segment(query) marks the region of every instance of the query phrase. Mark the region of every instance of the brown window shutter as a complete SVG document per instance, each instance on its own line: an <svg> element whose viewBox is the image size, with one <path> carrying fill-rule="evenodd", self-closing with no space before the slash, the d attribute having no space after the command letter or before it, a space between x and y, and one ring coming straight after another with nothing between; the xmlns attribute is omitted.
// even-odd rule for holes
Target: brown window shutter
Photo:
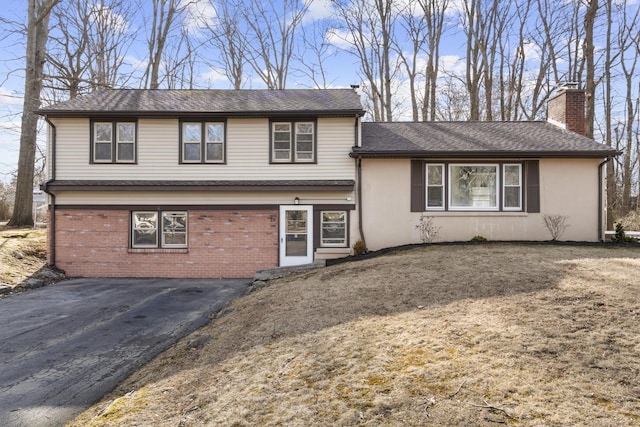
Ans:
<svg viewBox="0 0 640 427"><path fill-rule="evenodd" d="M425 185L424 162L417 160L411 160L411 212L423 212L425 209Z"/></svg>
<svg viewBox="0 0 640 427"><path fill-rule="evenodd" d="M540 213L540 195L539 172L539 161L537 160L525 161L526 183L526 204L527 212L532 213Z"/></svg>

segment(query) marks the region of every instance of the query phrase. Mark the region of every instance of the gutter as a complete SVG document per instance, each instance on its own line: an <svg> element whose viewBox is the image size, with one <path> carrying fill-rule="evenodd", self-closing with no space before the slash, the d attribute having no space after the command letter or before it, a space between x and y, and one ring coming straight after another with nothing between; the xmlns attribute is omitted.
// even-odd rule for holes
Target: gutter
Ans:
<svg viewBox="0 0 640 427"><path fill-rule="evenodd" d="M349 155L353 158L401 159L498 159L507 158L511 159L516 158L522 159L535 158L601 158L604 156L619 155L619 152L609 150L581 151L504 151L497 150L493 151L429 151L425 150L419 151L365 151L355 148Z"/></svg>
<svg viewBox="0 0 640 427"><path fill-rule="evenodd" d="M56 173L56 143L57 137L56 126L50 121L49 117L45 115L44 118L45 122L50 126L51 132L51 153L49 153L51 178L42 185L42 190L50 196L50 204L49 208L50 218L49 225L50 229L48 234L49 236L49 264L51 267L55 267L56 261L56 254L55 250L56 246L56 196L49 188L49 183L55 181Z"/></svg>

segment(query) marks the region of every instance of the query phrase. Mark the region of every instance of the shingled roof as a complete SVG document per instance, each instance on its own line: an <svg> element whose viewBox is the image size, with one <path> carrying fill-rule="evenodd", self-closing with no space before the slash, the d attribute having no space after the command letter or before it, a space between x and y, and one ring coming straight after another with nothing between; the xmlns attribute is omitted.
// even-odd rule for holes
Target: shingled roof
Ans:
<svg viewBox="0 0 640 427"><path fill-rule="evenodd" d="M364 114L358 94L352 89L298 89L276 90L169 90L165 89L147 90L125 89L101 89L90 94L41 108L38 113L54 117L71 117L109 115L154 116L199 115L205 114L243 116L270 115L360 115Z"/></svg>
<svg viewBox="0 0 640 427"><path fill-rule="evenodd" d="M474 158L539 157L605 157L615 155L615 150L578 134L565 130L546 122L386 122L363 122L362 127L362 147L354 147L351 157L418 158Z"/></svg>

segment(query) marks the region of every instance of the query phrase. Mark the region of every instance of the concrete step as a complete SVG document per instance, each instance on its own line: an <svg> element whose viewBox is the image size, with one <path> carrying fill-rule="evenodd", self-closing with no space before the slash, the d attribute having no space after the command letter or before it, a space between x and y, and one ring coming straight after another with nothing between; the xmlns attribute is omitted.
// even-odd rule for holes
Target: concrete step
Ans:
<svg viewBox="0 0 640 427"><path fill-rule="evenodd" d="M254 278L255 281L266 281L284 277L294 274L309 271L316 269L326 267L326 260L317 260L310 264L299 265L295 266L279 267L256 271Z"/></svg>

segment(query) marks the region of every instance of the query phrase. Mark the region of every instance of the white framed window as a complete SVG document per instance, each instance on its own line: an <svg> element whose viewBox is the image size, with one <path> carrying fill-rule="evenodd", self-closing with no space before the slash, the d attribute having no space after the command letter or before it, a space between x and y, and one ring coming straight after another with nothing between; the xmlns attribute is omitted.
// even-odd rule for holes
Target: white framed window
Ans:
<svg viewBox="0 0 640 427"><path fill-rule="evenodd" d="M426 210L445 210L444 191L444 164L426 164Z"/></svg>
<svg viewBox="0 0 640 427"><path fill-rule="evenodd" d="M273 123L272 146L272 158L273 162L290 162L292 158L291 129L291 123L279 123Z"/></svg>
<svg viewBox="0 0 640 427"><path fill-rule="evenodd" d="M187 237L187 212L169 211L160 212L154 211L135 211L131 213L131 224L132 228L131 239L131 248L186 248L188 240Z"/></svg>
<svg viewBox="0 0 640 427"><path fill-rule="evenodd" d="M135 159L135 123L118 122L116 125L116 157L118 162L133 162Z"/></svg>
<svg viewBox="0 0 640 427"><path fill-rule="evenodd" d="M94 163L135 163L136 159L136 121L108 121L91 121L92 133L92 156L91 161Z"/></svg>
<svg viewBox="0 0 640 427"><path fill-rule="evenodd" d="M95 122L93 125L93 162L112 162L112 156L113 126L112 122Z"/></svg>
<svg viewBox="0 0 640 427"><path fill-rule="evenodd" d="M224 123L207 122L205 125L206 126L205 139L205 161L211 163L220 163L224 162L224 137L225 133L224 128Z"/></svg>
<svg viewBox="0 0 640 427"><path fill-rule="evenodd" d="M450 164L448 169L449 177L448 181L449 187L449 210L483 210L492 211L499 210L498 199L498 173L499 169L497 164Z"/></svg>
<svg viewBox="0 0 640 427"><path fill-rule="evenodd" d="M512 210L517 211L522 210L522 164L503 164L503 210Z"/></svg>
<svg viewBox="0 0 640 427"><path fill-rule="evenodd" d="M321 219L321 235L320 244L324 247L346 247L348 242L347 239L347 211L323 211L320 213Z"/></svg>
<svg viewBox="0 0 640 427"><path fill-rule="evenodd" d="M201 123L182 123L182 161L185 163L200 163L202 158L201 155Z"/></svg>
<svg viewBox="0 0 640 427"><path fill-rule="evenodd" d="M183 248L187 247L187 212L162 212L162 247L169 248Z"/></svg>
<svg viewBox="0 0 640 427"><path fill-rule="evenodd" d="M296 140L295 155L296 162L312 162L314 159L314 123L310 122L299 122L295 124L295 136Z"/></svg>
<svg viewBox="0 0 640 427"><path fill-rule="evenodd" d="M315 162L315 127L316 125L314 121L273 121L271 124L271 163L311 163Z"/></svg>
<svg viewBox="0 0 640 427"><path fill-rule="evenodd" d="M132 212L132 242L131 244L133 248L156 248L158 245L158 213L151 211L139 211L137 212Z"/></svg>
<svg viewBox="0 0 640 427"><path fill-rule="evenodd" d="M182 122L181 129L181 163L225 163L225 122L213 122L203 121L201 122Z"/></svg>

